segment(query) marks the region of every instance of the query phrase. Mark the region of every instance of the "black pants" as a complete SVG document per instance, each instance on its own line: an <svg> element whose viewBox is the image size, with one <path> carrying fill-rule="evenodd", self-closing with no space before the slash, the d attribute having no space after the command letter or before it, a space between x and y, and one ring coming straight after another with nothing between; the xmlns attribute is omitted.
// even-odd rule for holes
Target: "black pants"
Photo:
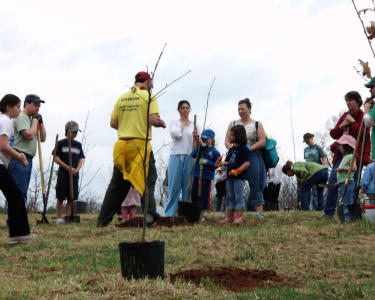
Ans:
<svg viewBox="0 0 375 300"><path fill-rule="evenodd" d="M216 196L217 200L216 207L216 211L220 211L221 209L222 202L224 202L223 212L224 210L225 212L225 206L226 188L226 180L222 180L224 181L217 182L215 185L216 189ZM224 201L221 200L225 199L224 200Z"/></svg>
<svg viewBox="0 0 375 300"><path fill-rule="evenodd" d="M27 214L24 202L24 198L20 190L14 181L12 177L4 165L0 165L0 189L3 193L8 203L8 212L9 232L9 236L12 237L26 235L30 234L30 230L28 221Z"/></svg>
<svg viewBox="0 0 375 300"><path fill-rule="evenodd" d="M120 208L122 203L129 191L131 184L129 181L123 179L123 174L114 166L112 177L106 192L98 218L97 223L97 227L108 225L112 220L114 215ZM152 150L150 154L149 167L149 172L147 180L148 191L149 195L149 203L148 212L156 218L160 217L156 212L156 208L154 196L154 187L157 177L153 153ZM143 196L141 200L143 209L144 201Z"/></svg>
<svg viewBox="0 0 375 300"><path fill-rule="evenodd" d="M157 180L157 174L153 152L152 150L150 153L149 163L149 167L147 179L148 197L148 214L152 215L155 219L159 219L160 215L156 212L156 203L154 194L155 190L155 184ZM141 199L141 202L142 210L144 210L144 206L145 202L144 199L144 195Z"/></svg>
<svg viewBox="0 0 375 300"><path fill-rule="evenodd" d="M278 197L281 185L282 184L275 184L271 182L270 182L264 190L263 192L263 196L265 201L264 210L267 211L275 210L279 210Z"/></svg>

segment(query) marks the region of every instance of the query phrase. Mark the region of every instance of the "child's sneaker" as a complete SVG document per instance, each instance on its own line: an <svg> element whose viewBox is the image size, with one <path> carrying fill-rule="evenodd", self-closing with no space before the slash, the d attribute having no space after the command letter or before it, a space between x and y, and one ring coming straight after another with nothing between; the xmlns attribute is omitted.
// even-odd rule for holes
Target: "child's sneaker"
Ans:
<svg viewBox="0 0 375 300"><path fill-rule="evenodd" d="M264 219L264 215L263 212L256 212L256 216L260 219Z"/></svg>
<svg viewBox="0 0 375 300"><path fill-rule="evenodd" d="M35 236L34 234L30 234L28 235L19 236L11 237L10 236L8 245L13 245L21 243L26 243L35 238Z"/></svg>
<svg viewBox="0 0 375 300"><path fill-rule="evenodd" d="M63 223L63 219L61 218L57 218L56 223L57 226Z"/></svg>

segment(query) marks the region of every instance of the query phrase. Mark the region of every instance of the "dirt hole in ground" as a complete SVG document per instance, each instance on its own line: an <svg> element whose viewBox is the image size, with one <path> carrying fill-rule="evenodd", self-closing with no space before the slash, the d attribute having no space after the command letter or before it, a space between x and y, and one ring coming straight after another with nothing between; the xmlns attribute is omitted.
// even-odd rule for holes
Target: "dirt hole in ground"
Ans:
<svg viewBox="0 0 375 300"><path fill-rule="evenodd" d="M151 227L163 226L167 227L178 226L184 225L185 226L193 225L183 216L175 216L173 217L162 217L152 224ZM135 218L116 225L118 227L142 227L143 225L143 217L137 217Z"/></svg>
<svg viewBox="0 0 375 300"><path fill-rule="evenodd" d="M218 268L198 269L192 269L169 275L171 281L173 282L180 278L188 282L192 282L196 284L202 283L208 285L210 281L217 285L222 286L228 290L236 292L239 292L257 288L270 287L279 286L286 283L286 280L277 275L274 270L258 270L244 269L232 267L222 267Z"/></svg>

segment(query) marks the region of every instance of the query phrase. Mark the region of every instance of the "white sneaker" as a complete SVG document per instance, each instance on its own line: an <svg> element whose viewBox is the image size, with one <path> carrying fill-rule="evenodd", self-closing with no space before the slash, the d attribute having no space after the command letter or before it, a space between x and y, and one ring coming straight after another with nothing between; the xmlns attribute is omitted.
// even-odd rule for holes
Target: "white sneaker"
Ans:
<svg viewBox="0 0 375 300"><path fill-rule="evenodd" d="M21 243L26 243L32 240L36 236L33 234L29 234L27 235L11 237L10 236L8 245L13 245Z"/></svg>
<svg viewBox="0 0 375 300"><path fill-rule="evenodd" d="M63 219L61 218L57 218L56 223L57 226L63 223Z"/></svg>
<svg viewBox="0 0 375 300"><path fill-rule="evenodd" d="M264 214L261 212L257 212L256 215L259 219L264 219Z"/></svg>
<svg viewBox="0 0 375 300"><path fill-rule="evenodd" d="M151 214L147 214L146 217L146 223L153 223L154 222L154 218Z"/></svg>

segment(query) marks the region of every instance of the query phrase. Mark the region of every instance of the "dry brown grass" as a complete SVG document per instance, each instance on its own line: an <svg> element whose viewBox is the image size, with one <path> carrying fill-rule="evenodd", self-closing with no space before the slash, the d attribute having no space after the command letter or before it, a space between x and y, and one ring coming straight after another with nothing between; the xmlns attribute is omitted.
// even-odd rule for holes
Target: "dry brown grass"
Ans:
<svg viewBox="0 0 375 300"><path fill-rule="evenodd" d="M7 240L7 228L0 226L1 237L0 254L1 259L0 278L0 298L19 299L187 299L195 298L204 299L230 299L239 296L264 299L308 299L336 298L355 299L358 295L370 299L375 292L369 283L375 279L375 226L362 222L342 225L333 220L318 220L319 213L284 212L266 213L266 220L257 220L254 214L246 214L246 226L221 226L215 223L220 218L218 214L208 214L209 222L193 226L170 227L158 227L148 230L148 240L165 240L165 275L189 269L226 266L255 269L274 269L279 276L288 279L290 285L285 287L272 290L265 289L239 294L232 293L219 287L202 284L198 286L181 281L172 284L169 279L124 281L121 276L118 243L124 241L139 241L142 231L138 228L117 228L113 224L104 228L95 228L96 215L81 215L81 223L57 226L53 224L36 226L34 219L38 218L35 214L29 217L33 232L38 236L32 243L13 247L6 244Z"/></svg>

